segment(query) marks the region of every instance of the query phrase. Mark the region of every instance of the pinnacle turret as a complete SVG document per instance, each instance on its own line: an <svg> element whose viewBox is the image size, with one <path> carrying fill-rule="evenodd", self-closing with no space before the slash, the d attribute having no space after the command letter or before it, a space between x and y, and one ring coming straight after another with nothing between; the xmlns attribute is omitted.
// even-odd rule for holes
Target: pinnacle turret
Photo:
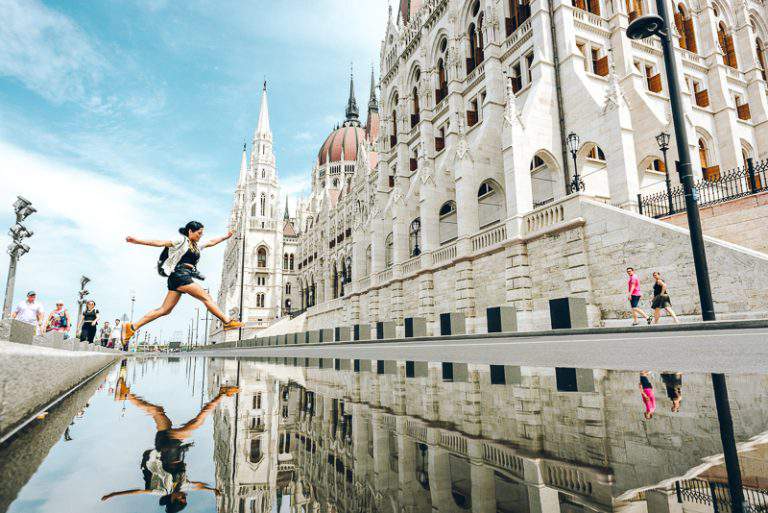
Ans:
<svg viewBox="0 0 768 513"><path fill-rule="evenodd" d="M374 111L378 112L378 103L376 95L376 87L374 73L374 69L372 65L371 70L371 76L368 109L369 112Z"/></svg>
<svg viewBox="0 0 768 513"><path fill-rule="evenodd" d="M267 84L265 79L263 86L260 107L258 122L255 134L254 135L254 139L262 138L271 139L272 136L270 128L268 103L267 96Z"/></svg>
<svg viewBox="0 0 768 513"><path fill-rule="evenodd" d="M346 110L346 121L358 121L359 116L359 112L358 108L354 94L354 81L353 74L351 71L350 76L350 82L349 95L348 102Z"/></svg>

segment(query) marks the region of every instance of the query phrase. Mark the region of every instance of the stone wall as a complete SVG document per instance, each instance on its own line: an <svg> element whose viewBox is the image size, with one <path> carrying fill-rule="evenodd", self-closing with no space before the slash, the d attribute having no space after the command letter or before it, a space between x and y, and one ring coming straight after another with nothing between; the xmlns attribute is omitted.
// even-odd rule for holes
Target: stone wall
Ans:
<svg viewBox="0 0 768 513"><path fill-rule="evenodd" d="M707 207L701 208L700 213L703 230L706 235L736 244L768 254L768 226L765 221L768 217L768 192L763 192L758 194ZM682 213L662 219L679 227L687 227L687 218L686 213Z"/></svg>

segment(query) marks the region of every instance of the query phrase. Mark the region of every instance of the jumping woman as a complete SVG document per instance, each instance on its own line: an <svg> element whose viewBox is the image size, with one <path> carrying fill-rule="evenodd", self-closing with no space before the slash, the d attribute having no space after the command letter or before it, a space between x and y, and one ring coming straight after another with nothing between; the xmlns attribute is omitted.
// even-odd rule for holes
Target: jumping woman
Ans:
<svg viewBox="0 0 768 513"><path fill-rule="evenodd" d="M168 256L159 267L168 278L167 282L168 292L161 306L145 315L136 323L124 323L122 333L123 343L126 344L138 329L152 321L171 312L178 302L182 294L188 294L204 303L207 309L224 324L224 330L232 330L242 327L242 323L234 319L228 318L213 301L209 295L193 278L202 278L196 267L203 249L214 246L231 237L231 231L225 236L213 239L204 243L200 244L204 229L203 225L196 221L191 221L178 230L184 238L177 241L141 240L131 236L126 237L127 243L168 248Z"/></svg>

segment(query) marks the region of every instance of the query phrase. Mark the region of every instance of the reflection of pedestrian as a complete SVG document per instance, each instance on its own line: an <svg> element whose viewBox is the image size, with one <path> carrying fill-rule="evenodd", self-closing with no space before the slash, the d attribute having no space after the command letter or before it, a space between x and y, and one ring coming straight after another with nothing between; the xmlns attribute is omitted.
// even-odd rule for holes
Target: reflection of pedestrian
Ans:
<svg viewBox="0 0 768 513"><path fill-rule="evenodd" d="M647 419L651 419L656 408L656 402L652 384L649 379L649 375L648 371L642 371L640 374L640 386L639 384L642 399L645 407L644 417Z"/></svg>
<svg viewBox="0 0 768 513"><path fill-rule="evenodd" d="M134 405L146 412L155 421L156 431L154 448L144 452L140 466L144 479L144 489L133 489L111 493L103 496L102 501L118 496L142 494L160 495L159 504L165 507L166 513L174 513L187 508L187 491L205 490L220 494L218 490L204 483L188 480L185 458L187 452L194 443L184 443L196 429L202 426L207 416L224 396L232 396L238 392L238 387L221 387L217 396L203 407L198 415L182 426L175 428L162 407L152 404L133 394L129 393L126 398Z"/></svg>
<svg viewBox="0 0 768 513"><path fill-rule="evenodd" d="M98 339L101 346L106 347L108 344L109 337L111 333L112 329L110 325L109 321L105 321L100 331L99 330L99 335Z"/></svg>
<svg viewBox="0 0 768 513"><path fill-rule="evenodd" d="M670 372L664 372L660 374L665 386L667 397L672 401L671 410L673 412L678 412L680 411L682 396L682 373L678 372L674 373Z"/></svg>
<svg viewBox="0 0 768 513"><path fill-rule="evenodd" d="M629 277L628 282L628 289L627 296L630 303L631 313L633 321L632 325L634 326L638 324L638 313L645 319L647 318L650 325L650 317L639 307L639 303L642 296L642 293L640 288L639 279L636 274L634 268L628 267L626 271Z"/></svg>
<svg viewBox="0 0 768 513"><path fill-rule="evenodd" d="M655 282L653 288L654 298L653 296L652 307L654 311L653 315L654 323L657 325L663 308L673 319L676 324L680 322L671 307L671 300L668 292L666 283L662 279L658 272L654 272L653 275Z"/></svg>
<svg viewBox="0 0 768 513"><path fill-rule="evenodd" d="M95 307L95 302L89 299L86 303L86 308L83 314L83 319L80 336L80 341L86 341L89 343L93 343L96 334L97 326L99 319L99 312Z"/></svg>

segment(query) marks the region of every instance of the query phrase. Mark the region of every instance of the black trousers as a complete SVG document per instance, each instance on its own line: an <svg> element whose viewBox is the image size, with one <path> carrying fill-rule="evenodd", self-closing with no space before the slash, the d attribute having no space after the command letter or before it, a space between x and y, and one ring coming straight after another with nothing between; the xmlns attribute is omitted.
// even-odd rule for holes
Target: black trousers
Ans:
<svg viewBox="0 0 768 513"><path fill-rule="evenodd" d="M86 341L90 343L93 343L96 333L96 325L89 323L84 323L81 328L80 339L82 341Z"/></svg>

